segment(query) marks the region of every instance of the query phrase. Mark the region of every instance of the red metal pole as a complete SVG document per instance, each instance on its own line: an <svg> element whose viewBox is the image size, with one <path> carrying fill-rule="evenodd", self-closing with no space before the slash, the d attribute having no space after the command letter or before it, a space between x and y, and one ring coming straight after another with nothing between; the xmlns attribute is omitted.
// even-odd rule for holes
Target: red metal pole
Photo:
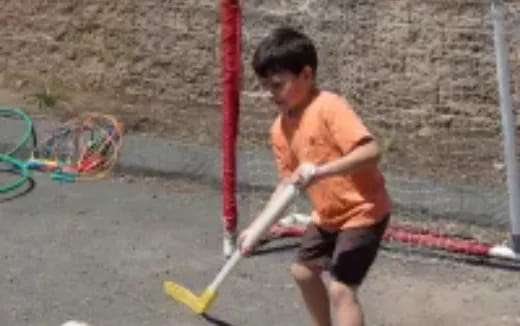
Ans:
<svg viewBox="0 0 520 326"><path fill-rule="evenodd" d="M222 127L223 137L222 141L223 151L223 186L223 213L224 235L224 255L230 256L235 237L237 222L237 210L235 189L236 185L236 141L238 125L240 98L240 79L241 57L241 13L239 0L221 0L221 34L222 100L223 110Z"/></svg>

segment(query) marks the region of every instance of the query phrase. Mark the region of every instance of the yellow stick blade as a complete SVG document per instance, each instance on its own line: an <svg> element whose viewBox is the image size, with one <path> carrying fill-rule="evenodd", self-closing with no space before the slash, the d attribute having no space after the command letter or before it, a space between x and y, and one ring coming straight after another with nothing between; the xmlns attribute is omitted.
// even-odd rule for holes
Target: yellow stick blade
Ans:
<svg viewBox="0 0 520 326"><path fill-rule="evenodd" d="M173 282L168 281L163 284L165 293L171 297L175 300L184 304L190 308L194 313L199 314L204 313L216 297L216 292L211 290L207 289L200 295L202 296L197 296L189 290L182 286Z"/></svg>

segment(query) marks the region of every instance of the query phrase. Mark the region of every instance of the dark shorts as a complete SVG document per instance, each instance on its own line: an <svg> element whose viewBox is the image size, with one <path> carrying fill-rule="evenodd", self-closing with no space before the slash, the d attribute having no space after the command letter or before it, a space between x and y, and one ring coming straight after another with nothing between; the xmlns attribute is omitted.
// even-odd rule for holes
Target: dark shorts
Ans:
<svg viewBox="0 0 520 326"><path fill-rule="evenodd" d="M389 216L386 216L383 220L372 226L368 227L349 229L337 232L328 232L312 224L307 229L302 238L301 245L297 253L297 262L311 267L315 267L329 272L334 279L348 285L360 285L368 272L376 257L380 246L381 241L389 221Z"/></svg>

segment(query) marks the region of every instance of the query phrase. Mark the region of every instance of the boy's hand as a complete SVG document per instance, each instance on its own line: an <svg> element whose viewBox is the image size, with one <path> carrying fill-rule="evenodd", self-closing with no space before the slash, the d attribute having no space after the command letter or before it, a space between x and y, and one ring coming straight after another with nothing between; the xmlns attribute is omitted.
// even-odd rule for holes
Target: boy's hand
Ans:
<svg viewBox="0 0 520 326"><path fill-rule="evenodd" d="M303 163L296 169L290 178L290 181L294 183L297 187L302 188L304 188L308 186L313 180L316 174L317 167L314 164L310 163Z"/></svg>

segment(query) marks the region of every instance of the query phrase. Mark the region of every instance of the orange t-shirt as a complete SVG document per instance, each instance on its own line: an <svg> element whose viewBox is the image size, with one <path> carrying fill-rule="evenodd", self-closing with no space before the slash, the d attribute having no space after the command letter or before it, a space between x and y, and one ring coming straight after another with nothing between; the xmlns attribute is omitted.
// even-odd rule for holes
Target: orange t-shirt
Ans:
<svg viewBox="0 0 520 326"><path fill-rule="evenodd" d="M337 159L351 151L361 141L372 136L348 102L337 95L326 91L321 91L312 103L295 117L278 116L271 128L271 138L274 156L281 177L288 177L302 162L309 162L318 165ZM390 210L390 200L385 187L385 181L376 164L349 174L341 174L322 178L310 185L307 190L313 209L313 220L319 226L329 229L342 229L372 225L386 216Z"/></svg>

